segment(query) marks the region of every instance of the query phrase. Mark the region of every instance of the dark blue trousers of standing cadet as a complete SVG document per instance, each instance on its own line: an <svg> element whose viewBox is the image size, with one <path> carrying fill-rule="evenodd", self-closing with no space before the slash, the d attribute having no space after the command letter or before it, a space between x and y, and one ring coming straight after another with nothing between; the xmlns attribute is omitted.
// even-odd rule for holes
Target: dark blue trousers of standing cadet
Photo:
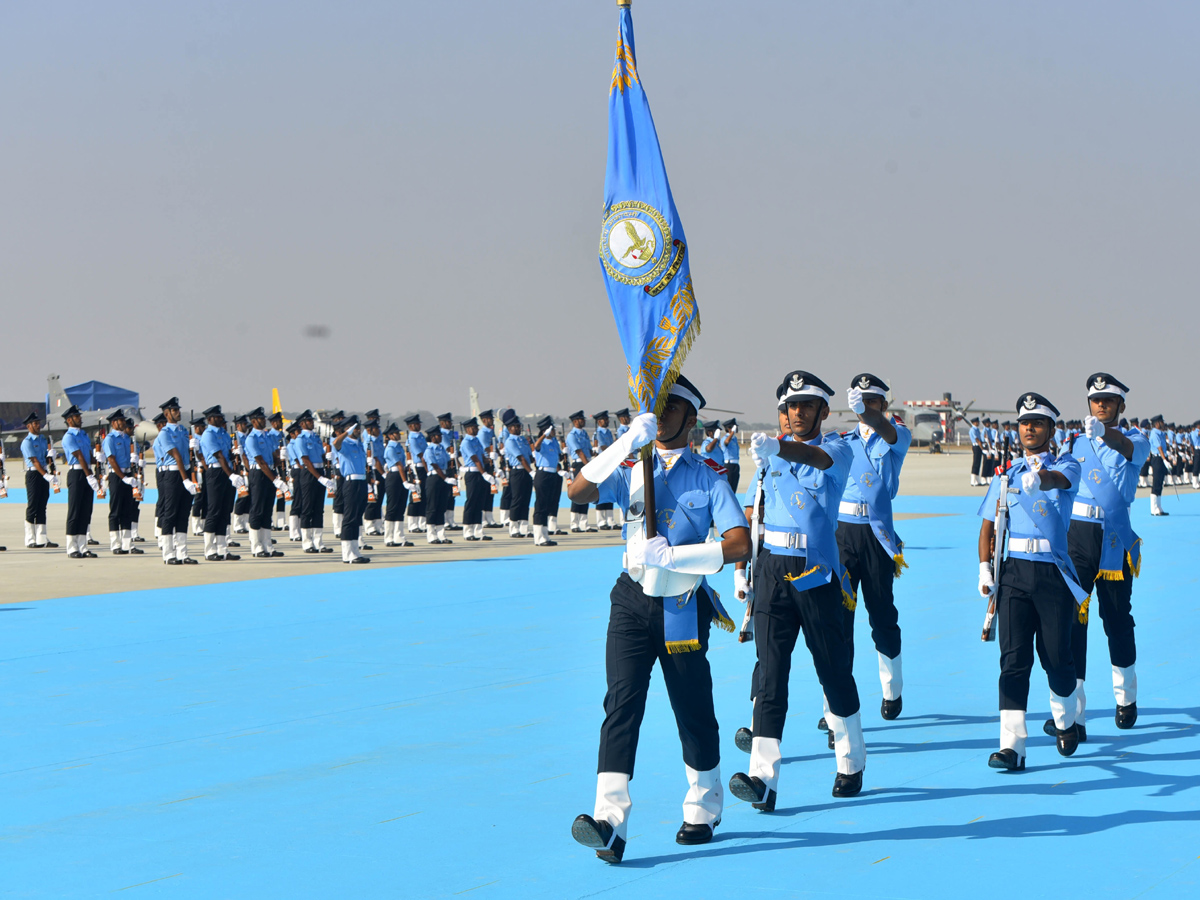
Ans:
<svg viewBox="0 0 1200 900"><path fill-rule="evenodd" d="M341 541L353 541L358 540L363 518L363 514L367 504L367 485L365 480L354 480L344 477L340 491L343 495Z"/></svg>

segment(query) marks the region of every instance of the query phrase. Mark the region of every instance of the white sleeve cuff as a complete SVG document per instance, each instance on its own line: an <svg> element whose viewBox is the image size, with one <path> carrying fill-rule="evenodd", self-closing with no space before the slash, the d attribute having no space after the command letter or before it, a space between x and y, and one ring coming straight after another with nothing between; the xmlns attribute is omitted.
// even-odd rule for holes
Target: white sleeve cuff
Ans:
<svg viewBox="0 0 1200 900"><path fill-rule="evenodd" d="M633 436L628 432L583 466L580 473L588 482L598 485L606 481L621 465L631 452Z"/></svg>
<svg viewBox="0 0 1200 900"><path fill-rule="evenodd" d="M718 573L723 567L723 551L721 542L710 541L702 543L672 546L672 570L681 573L700 575L709 575Z"/></svg>

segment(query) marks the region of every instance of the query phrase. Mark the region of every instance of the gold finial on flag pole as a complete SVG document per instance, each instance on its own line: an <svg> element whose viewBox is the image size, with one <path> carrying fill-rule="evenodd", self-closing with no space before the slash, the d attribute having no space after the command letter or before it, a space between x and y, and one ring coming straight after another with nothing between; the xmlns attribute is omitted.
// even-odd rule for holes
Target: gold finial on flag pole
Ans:
<svg viewBox="0 0 1200 900"><path fill-rule="evenodd" d="M616 5L619 7L631 7L632 0L616 0Z"/></svg>

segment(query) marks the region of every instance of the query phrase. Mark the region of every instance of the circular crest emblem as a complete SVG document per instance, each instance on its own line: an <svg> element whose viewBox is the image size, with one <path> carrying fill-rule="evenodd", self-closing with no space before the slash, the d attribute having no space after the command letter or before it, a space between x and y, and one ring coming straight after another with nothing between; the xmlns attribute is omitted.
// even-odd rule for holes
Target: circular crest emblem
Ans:
<svg viewBox="0 0 1200 900"><path fill-rule="evenodd" d="M1101 473L1099 469L1092 469L1089 473L1089 480L1093 481L1096 485L1101 483Z"/></svg>
<svg viewBox="0 0 1200 900"><path fill-rule="evenodd" d="M794 507L799 510L805 509L805 502L803 492L797 490L792 496L791 500Z"/></svg>
<svg viewBox="0 0 1200 900"><path fill-rule="evenodd" d="M613 205L608 211L603 224L599 250L600 257L609 276L620 283L635 286L643 286L658 278L667 267L670 255L666 252L671 246L671 233L667 222L661 213L648 204L638 201L625 201Z"/></svg>
<svg viewBox="0 0 1200 900"><path fill-rule="evenodd" d="M865 471L860 478L860 482L867 487L872 487L871 473Z"/></svg>
<svg viewBox="0 0 1200 900"><path fill-rule="evenodd" d="M863 375L858 382L858 386L860 390L866 390L871 386L871 382L869 376Z"/></svg>
<svg viewBox="0 0 1200 900"><path fill-rule="evenodd" d="M1039 500L1033 505L1033 510L1042 517L1047 517L1049 513L1044 501Z"/></svg>
<svg viewBox="0 0 1200 900"><path fill-rule="evenodd" d="M1034 410L1037 406L1037 399L1031 394L1025 397L1023 405L1026 410Z"/></svg>
<svg viewBox="0 0 1200 900"><path fill-rule="evenodd" d="M1092 387L1096 390L1102 390L1106 389L1108 385L1107 382L1103 376L1098 376L1094 379Z"/></svg>
<svg viewBox="0 0 1200 900"><path fill-rule="evenodd" d="M793 390L801 390L804 386L804 378L798 374L793 374L789 382L789 388Z"/></svg>

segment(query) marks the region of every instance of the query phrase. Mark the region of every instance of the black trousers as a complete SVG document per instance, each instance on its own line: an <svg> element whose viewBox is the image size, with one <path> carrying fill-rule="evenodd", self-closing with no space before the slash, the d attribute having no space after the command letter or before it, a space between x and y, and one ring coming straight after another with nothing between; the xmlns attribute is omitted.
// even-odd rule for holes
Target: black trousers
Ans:
<svg viewBox="0 0 1200 900"><path fill-rule="evenodd" d="M249 519L249 529L272 529L273 509L276 491L273 480L256 467L250 472L249 483L250 500Z"/></svg>
<svg viewBox="0 0 1200 900"><path fill-rule="evenodd" d="M512 496L511 483L511 478L504 485L501 491L499 501L499 509L503 511L507 511L511 510L511 500Z"/></svg>
<svg viewBox="0 0 1200 900"><path fill-rule="evenodd" d="M855 523L839 522L836 534L842 564L847 570L850 577L852 591L857 595L861 584L862 597L867 609L874 645L877 651L893 660L901 653L901 634L894 597L895 562L877 539L869 523ZM845 628L851 656L853 658L855 610L844 609Z"/></svg>
<svg viewBox="0 0 1200 900"><path fill-rule="evenodd" d="M485 496L490 497L490 485L484 479L482 473L476 472L468 472L464 475L466 494L463 511L463 519L462 524L467 525L482 524L483 519L482 512L484 507L483 500Z"/></svg>
<svg viewBox="0 0 1200 900"><path fill-rule="evenodd" d="M200 487L196 495L191 499L190 516L196 518L201 518L206 517L208 481L209 472L205 469L200 483Z"/></svg>
<svg viewBox="0 0 1200 900"><path fill-rule="evenodd" d="M335 515L344 515L344 506L345 502L343 492L346 482L342 475L339 473L334 475L334 479L336 486L336 490L332 505L332 510Z"/></svg>
<svg viewBox="0 0 1200 900"><path fill-rule="evenodd" d="M982 460L981 476L985 479L991 479L995 474L997 459L989 455L985 455Z"/></svg>
<svg viewBox="0 0 1200 900"><path fill-rule="evenodd" d="M367 489L367 484L365 480L352 480L344 478L339 493L344 493L343 500L343 516L340 539L345 541L358 540L364 512L366 507Z"/></svg>
<svg viewBox="0 0 1200 900"><path fill-rule="evenodd" d="M598 772L634 773L635 756L654 663L658 661L678 728L685 764L699 771L713 770L719 763L719 728L714 712L711 671L707 657L712 609L711 599L702 591L697 591L693 602L697 604L699 651L668 654L665 646L662 598L647 598L639 585L623 572L612 590L606 649L606 671L607 689L604 701L605 716L600 733Z"/></svg>
<svg viewBox="0 0 1200 900"><path fill-rule="evenodd" d="M208 468L205 478L205 491L204 532L222 536L228 536L230 522L230 516L235 504L236 491L229 477L221 467L217 466Z"/></svg>
<svg viewBox="0 0 1200 900"><path fill-rule="evenodd" d="M854 715L861 708L852 669L853 661L846 635L841 588L835 577L831 582L803 592L794 589L784 575L799 576L806 568L806 559L772 553L761 561L756 588L754 620L755 641L760 669L758 695L752 731L757 736L781 739L788 708L788 688L793 649L802 630L831 713L844 718Z"/></svg>
<svg viewBox="0 0 1200 900"><path fill-rule="evenodd" d="M1026 710L1035 649L1048 678L1050 690L1059 697L1068 697L1076 688L1076 674L1071 650L1073 623L1077 620L1077 604L1055 564L1008 557L1002 565L997 604L1001 673L999 681L1000 710Z"/></svg>
<svg viewBox="0 0 1200 900"><path fill-rule="evenodd" d="M493 485L489 484L482 500L481 510L487 512L492 512L494 504L494 496L492 492ZM490 461L485 460L486 471L494 477L498 478L495 467Z"/></svg>
<svg viewBox="0 0 1200 900"><path fill-rule="evenodd" d="M70 469L68 473L67 483L68 491L68 505L65 534L70 535L86 535L91 521L94 502L94 493L83 470Z"/></svg>
<svg viewBox="0 0 1200 900"><path fill-rule="evenodd" d="M1094 584L1094 592L1097 602L1089 607L1089 612L1098 606L1109 647L1110 664L1124 668L1134 665L1136 661L1135 624L1131 609L1133 575L1127 560L1123 562L1123 580L1117 581L1103 579L1097 580L1103 540L1103 525L1097 522L1083 522L1072 519L1068 532L1068 547L1069 555L1084 586ZM1086 679L1087 645L1087 623L1079 623L1077 615L1072 630L1072 651L1077 679Z"/></svg>
<svg viewBox="0 0 1200 900"><path fill-rule="evenodd" d="M562 477L555 472L536 471L533 481L535 492L535 499L532 520L533 525L543 526L548 524L548 517L557 516L560 502L563 483Z"/></svg>
<svg viewBox="0 0 1200 900"><path fill-rule="evenodd" d="M109 532L125 530L130 530L132 524L135 505L132 487L126 484L113 471L108 474L109 505L108 528Z"/></svg>
<svg viewBox="0 0 1200 900"><path fill-rule="evenodd" d="M581 504L572 502L570 505L570 512L577 513L586 515L589 511L589 504ZM572 478L576 477L584 465L578 462L573 462L571 468Z"/></svg>
<svg viewBox="0 0 1200 900"><path fill-rule="evenodd" d="M36 469L28 469L25 473L25 484L27 495L27 501L25 521L31 524L47 524L46 511L50 490L50 485Z"/></svg>
<svg viewBox="0 0 1200 900"><path fill-rule="evenodd" d="M726 463L725 466L727 475L727 479L733 491L737 492L740 480L740 463Z"/></svg>
<svg viewBox="0 0 1200 900"><path fill-rule="evenodd" d="M977 476L981 474L982 450L978 445L972 445L972 465L970 474Z"/></svg>
<svg viewBox="0 0 1200 900"><path fill-rule="evenodd" d="M383 519L382 513L385 495L385 478L376 472L368 476L373 479L372 483L374 490L375 499L366 503L363 515L364 520L371 521Z"/></svg>
<svg viewBox="0 0 1200 900"><path fill-rule="evenodd" d="M426 522L430 525L440 526L445 524L445 516L452 494L452 487L446 483L444 479L431 472L426 479L424 501Z"/></svg>
<svg viewBox="0 0 1200 900"><path fill-rule="evenodd" d="M1200 452L1194 452L1191 467L1191 474L1200 476Z"/></svg>
<svg viewBox="0 0 1200 900"><path fill-rule="evenodd" d="M510 503L508 509L510 519L517 522L529 519L529 509L532 487L532 476L521 467L510 469L509 481Z"/></svg>
<svg viewBox="0 0 1200 900"><path fill-rule="evenodd" d="M183 486L183 476L176 470L170 469L158 472L157 481L161 506L158 514L159 528L163 535L171 535L177 532L186 534L192 497Z"/></svg>
<svg viewBox="0 0 1200 900"><path fill-rule="evenodd" d="M296 467L291 470L292 505L289 516L294 516L299 518L302 514L304 503L303 493L305 485L305 479L302 477L306 470L300 467Z"/></svg>
<svg viewBox="0 0 1200 900"><path fill-rule="evenodd" d="M419 488L420 500L413 499L413 495L411 493L408 505L407 515L414 517L422 517L427 515L426 510L426 495L427 467L415 467L416 477L418 480L416 486Z"/></svg>
<svg viewBox="0 0 1200 900"><path fill-rule="evenodd" d="M751 675L750 694L749 700L753 703L758 696L761 676L759 663L757 657L757 647L756 650L756 661ZM756 587L758 583L759 573L766 557L770 552L769 548L763 546L761 539L757 557L752 572L753 577L752 584Z"/></svg>
<svg viewBox="0 0 1200 900"><path fill-rule="evenodd" d="M299 471L296 481L298 490L297 495L302 498L301 510L299 514L301 529L323 529L323 514L326 491L318 479L305 468Z"/></svg>
<svg viewBox="0 0 1200 900"><path fill-rule="evenodd" d="M1151 456L1149 460L1152 478L1151 494L1161 496L1166 474L1166 464L1163 458L1158 456Z"/></svg>
<svg viewBox="0 0 1200 900"><path fill-rule="evenodd" d="M404 520L405 510L408 500L408 492L404 487L404 475L398 472L388 472L386 479L386 492L385 521L399 522Z"/></svg>

